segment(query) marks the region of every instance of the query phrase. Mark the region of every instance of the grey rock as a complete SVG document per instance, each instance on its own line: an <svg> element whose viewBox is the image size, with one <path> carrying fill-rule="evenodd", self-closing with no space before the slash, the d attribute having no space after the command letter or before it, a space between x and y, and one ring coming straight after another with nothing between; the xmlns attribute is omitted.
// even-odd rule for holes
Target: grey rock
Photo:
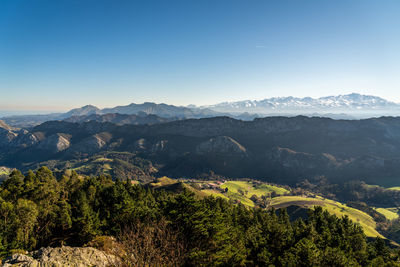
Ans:
<svg viewBox="0 0 400 267"><path fill-rule="evenodd" d="M15 254L5 260L1 266L6 267L16 266L17 267L59 267L68 266L81 267L96 266L101 267L116 266L120 265L120 260L116 257L94 248L90 247L72 247L64 246L54 248L48 247L37 250L26 255L22 254Z"/></svg>
<svg viewBox="0 0 400 267"><path fill-rule="evenodd" d="M141 138L134 142L135 149L140 150L146 150L147 144L147 143L146 139L142 138Z"/></svg>
<svg viewBox="0 0 400 267"><path fill-rule="evenodd" d="M75 152L89 153L93 153L98 151L105 147L107 143L111 138L110 136L105 136L102 134L96 134L84 139L80 142L71 147L71 150Z"/></svg>
<svg viewBox="0 0 400 267"><path fill-rule="evenodd" d="M155 153L153 152L158 152L165 151L167 146L168 141L166 140L162 140L158 141L152 146L151 151L151 152Z"/></svg>
<svg viewBox="0 0 400 267"><path fill-rule="evenodd" d="M5 147L10 146L12 145L12 141L18 136L17 134L11 131L3 130L5 129L0 129L0 147Z"/></svg>
<svg viewBox="0 0 400 267"><path fill-rule="evenodd" d="M69 137L67 135L58 133L48 137L39 144L39 148L47 150L54 152L60 152L66 150L70 145Z"/></svg>

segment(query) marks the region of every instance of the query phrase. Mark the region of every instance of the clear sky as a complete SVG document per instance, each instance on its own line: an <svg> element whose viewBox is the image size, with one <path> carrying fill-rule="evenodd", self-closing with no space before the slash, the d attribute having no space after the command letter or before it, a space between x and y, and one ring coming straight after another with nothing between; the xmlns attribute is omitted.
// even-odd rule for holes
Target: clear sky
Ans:
<svg viewBox="0 0 400 267"><path fill-rule="evenodd" d="M0 5L0 110L63 110L88 104L104 107L149 101L180 105L195 104L199 105L249 99L260 99L276 96L307 96L316 97L354 92L377 95L400 103L400 1L337 0L333 1L315 0L272 1L264 0L163 0L157 1L75 0L1 0Z"/></svg>

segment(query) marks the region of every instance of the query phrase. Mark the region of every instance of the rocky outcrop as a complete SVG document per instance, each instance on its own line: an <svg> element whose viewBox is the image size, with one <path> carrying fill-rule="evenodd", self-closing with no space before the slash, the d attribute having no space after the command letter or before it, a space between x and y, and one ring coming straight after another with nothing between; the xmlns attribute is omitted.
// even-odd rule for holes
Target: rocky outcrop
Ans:
<svg viewBox="0 0 400 267"><path fill-rule="evenodd" d="M246 156L247 154L246 148L245 148L235 140L232 138L228 136L217 136L219 137L212 138L200 144L196 147L196 153L200 155L214 154L218 155L219 154L231 155Z"/></svg>
<svg viewBox="0 0 400 267"><path fill-rule="evenodd" d="M13 129L2 120L0 120L0 128L10 131Z"/></svg>
<svg viewBox="0 0 400 267"><path fill-rule="evenodd" d="M135 140L134 147L137 150L146 150L147 146L147 142L146 139L142 138L138 139L136 142Z"/></svg>
<svg viewBox="0 0 400 267"><path fill-rule="evenodd" d="M7 147L11 145L13 140L18 136L17 134L11 131L10 131L0 128L0 147Z"/></svg>
<svg viewBox="0 0 400 267"><path fill-rule="evenodd" d="M17 131L13 130L9 130L0 127L0 147L28 147L38 143L38 140L35 135L31 133L26 130L19 130Z"/></svg>
<svg viewBox="0 0 400 267"><path fill-rule="evenodd" d="M158 141L154 144L153 145L151 149L151 152L156 153L154 152L158 152L165 151L167 146L168 140L160 140Z"/></svg>
<svg viewBox="0 0 400 267"><path fill-rule="evenodd" d="M65 150L70 147L70 140L69 142L70 137L68 135L62 134L57 133L57 134L52 135L45 139L39 144L39 148L57 153Z"/></svg>
<svg viewBox="0 0 400 267"><path fill-rule="evenodd" d="M106 146L108 141L111 139L111 136L107 135L103 133L99 133L101 134L96 134L89 137L76 144L72 147L71 148L72 151L77 152L88 153L92 153L96 152L100 150Z"/></svg>
<svg viewBox="0 0 400 267"><path fill-rule="evenodd" d="M50 248L52 247L42 248L33 252L28 253L27 255L21 254L14 254L3 262L2 267L9 267L13 266L18 267L65 267L69 266L80 267L99 266L97 267L116 266L120 265L120 262L117 257L107 254L104 252L91 247L74 247L62 246L64 247Z"/></svg>
<svg viewBox="0 0 400 267"><path fill-rule="evenodd" d="M13 145L13 146L22 147L28 147L37 144L39 141L38 137L35 135L26 130L23 129L17 132L17 137L14 142Z"/></svg>

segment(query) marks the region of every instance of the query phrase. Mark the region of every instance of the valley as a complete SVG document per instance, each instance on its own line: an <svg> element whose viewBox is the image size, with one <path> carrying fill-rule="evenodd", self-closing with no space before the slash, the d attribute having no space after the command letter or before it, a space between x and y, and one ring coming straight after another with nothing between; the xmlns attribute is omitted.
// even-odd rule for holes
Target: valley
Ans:
<svg viewBox="0 0 400 267"><path fill-rule="evenodd" d="M64 211L72 217L82 213L75 206L89 196L92 212L98 209L96 199L103 199L109 187L126 188L134 201L138 201L135 190L146 190L147 211L138 211L137 216L151 216L153 196L158 198L160 209L168 209L164 206L166 196L175 208L174 198L185 198L190 195L196 203L214 203L212 206L227 205L246 212L268 214L274 218L275 214L287 214L286 224L298 225L299 221L309 222L313 212L322 212L328 221L351 225L371 242L382 242L392 249L398 249L400 241L400 209L399 170L397 166L400 161L400 117L385 117L361 120L336 120L327 118L299 116L293 117L266 117L247 121L226 117L165 119L156 115L89 114L53 121L47 121L34 127L22 128L12 127L4 122L0 125L0 166L2 183L0 187L0 197L13 201L9 192L15 191L21 198L26 197L43 204L30 193L31 183L49 183L47 190L78 186L74 207L66 205L63 200L53 207L55 213ZM37 237L44 244L58 239L69 244L83 246L82 240L97 239L100 232L109 235L115 235L112 229L97 224L94 213L89 213L84 221L95 224L98 232L88 232L85 237L77 235L75 231L81 227L78 217L69 223L68 217L64 222L67 232L54 226L48 240ZM132 221L135 208L118 205L122 209L118 215L125 225L125 215ZM106 213L100 216L111 225L113 220ZM94 198L93 192L97 186L102 193ZM21 176L12 169L21 169L26 176ZM79 192L86 190L85 197L79 198ZM180 217L173 217L176 223L180 225ZM36 174L43 182L33 179ZM116 195L114 201L120 201L120 196ZM18 188L29 191L21 193ZM70 240L70 233L76 236ZM40 248L31 244L30 248Z"/></svg>
<svg viewBox="0 0 400 267"><path fill-rule="evenodd" d="M359 120L349 120L301 116L287 117L281 116L258 118L250 114L233 116L216 116L205 108L193 112L181 107L146 103L142 105L123 106L108 110L101 110L91 105L62 114L41 115L37 117L10 117L0 123L0 167L0 174L1 184L0 195L12 201L9 191L17 190L15 194L38 201L30 192L32 176L37 175L46 183L54 178L56 182L50 182L48 190L56 190L60 187L78 186L80 191L88 190L86 198L92 196L94 188L100 186L105 193L109 186L124 186L132 195L134 190L146 190L147 211L139 212L140 216L150 216L152 208L151 199L156 195L161 206L166 193L173 206L173 199L191 195L196 202L231 206L243 211L267 214L287 214L287 224L297 225L299 221L309 222L313 212L321 212L340 223L353 225L371 242L384 242L385 246L398 249L400 241L400 168L400 117L384 117ZM81 228L78 217L70 222L64 217L68 234L54 226L52 235L69 244L83 246L82 240L99 239L98 233L114 235L112 229L97 225L98 232L88 232L85 237L75 236L71 242L69 234L76 235L75 229ZM60 202L54 208L55 213L64 211L71 216L77 216L81 211ZM13 169L20 169L26 176L23 180ZM89 218L93 213L84 215L86 223L92 223ZM112 224L112 219L103 213L102 218ZM122 211L120 219L130 217ZM96 201L89 204L96 211ZM17 187L28 192L18 193ZM179 217L174 217L175 223L179 224ZM106 112L121 112L130 114L110 113ZM51 241L43 239L43 244ZM131 209L127 214L134 214Z"/></svg>

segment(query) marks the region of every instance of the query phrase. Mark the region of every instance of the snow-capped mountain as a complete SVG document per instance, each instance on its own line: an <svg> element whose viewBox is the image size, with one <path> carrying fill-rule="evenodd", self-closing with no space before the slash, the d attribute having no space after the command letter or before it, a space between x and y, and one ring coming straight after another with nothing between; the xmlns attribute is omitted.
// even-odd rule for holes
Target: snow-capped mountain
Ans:
<svg viewBox="0 0 400 267"><path fill-rule="evenodd" d="M370 112L374 113L378 111L400 111L400 104L388 101L382 98L374 96L352 93L352 94L315 98L307 97L303 98L289 97L277 97L261 100L249 100L234 102L225 102L208 106L206 107L219 112L225 112L240 113L244 112L266 114L275 113L298 112Z"/></svg>

